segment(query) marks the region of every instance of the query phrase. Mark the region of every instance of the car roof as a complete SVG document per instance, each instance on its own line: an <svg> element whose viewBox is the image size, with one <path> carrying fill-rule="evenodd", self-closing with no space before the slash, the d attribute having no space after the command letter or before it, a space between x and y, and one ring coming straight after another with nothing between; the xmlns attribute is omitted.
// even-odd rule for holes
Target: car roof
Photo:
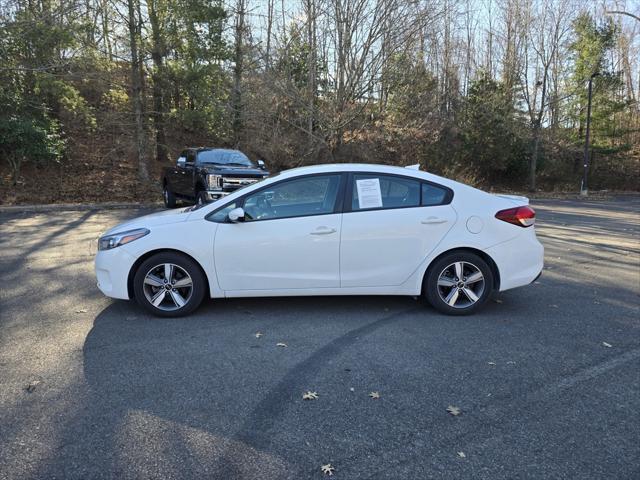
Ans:
<svg viewBox="0 0 640 480"><path fill-rule="evenodd" d="M244 153L240 150L236 149L223 148L211 147L187 147L182 150L185 151L192 151L199 152L203 151L226 152L237 152Z"/></svg>
<svg viewBox="0 0 640 480"><path fill-rule="evenodd" d="M405 167L380 164L352 163L343 163L341 164L327 164L298 167L280 172L279 179L307 174L339 172L359 172L392 174L418 178L424 180L438 183L452 188L462 186L458 182L423 171Z"/></svg>

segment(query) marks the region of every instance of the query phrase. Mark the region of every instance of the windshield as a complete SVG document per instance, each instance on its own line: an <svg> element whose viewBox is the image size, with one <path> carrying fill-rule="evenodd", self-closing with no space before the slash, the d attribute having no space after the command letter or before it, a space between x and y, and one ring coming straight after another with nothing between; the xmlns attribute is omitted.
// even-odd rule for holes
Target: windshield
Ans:
<svg viewBox="0 0 640 480"><path fill-rule="evenodd" d="M254 166L246 155L239 151L235 150L214 149L212 150L204 150L199 152L197 159L198 163L231 165L246 166Z"/></svg>

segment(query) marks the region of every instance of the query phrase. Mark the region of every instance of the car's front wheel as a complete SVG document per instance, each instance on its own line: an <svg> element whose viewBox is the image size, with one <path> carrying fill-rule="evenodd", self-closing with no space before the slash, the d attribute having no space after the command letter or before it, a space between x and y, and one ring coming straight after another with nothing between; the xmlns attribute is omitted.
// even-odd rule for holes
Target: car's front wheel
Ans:
<svg viewBox="0 0 640 480"><path fill-rule="evenodd" d="M137 303L154 315L165 317L175 317L185 315L195 310L203 300L207 287L205 277L196 262L184 255L172 252L164 252L152 256L143 262L138 269L134 277L134 292Z"/></svg>
<svg viewBox="0 0 640 480"><path fill-rule="evenodd" d="M494 282L492 270L485 260L474 253L463 251L449 253L437 260L430 268L424 283L424 294L429 303L438 310L448 315L464 315L474 313L485 303L492 293Z"/></svg>

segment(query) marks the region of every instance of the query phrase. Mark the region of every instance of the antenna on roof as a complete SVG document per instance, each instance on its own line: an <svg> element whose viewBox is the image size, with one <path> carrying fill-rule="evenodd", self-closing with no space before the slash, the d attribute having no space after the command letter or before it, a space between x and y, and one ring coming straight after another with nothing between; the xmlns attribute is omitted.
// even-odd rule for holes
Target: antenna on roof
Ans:
<svg viewBox="0 0 640 480"><path fill-rule="evenodd" d="M405 166L405 168L415 170L420 170L420 163L416 164Z"/></svg>

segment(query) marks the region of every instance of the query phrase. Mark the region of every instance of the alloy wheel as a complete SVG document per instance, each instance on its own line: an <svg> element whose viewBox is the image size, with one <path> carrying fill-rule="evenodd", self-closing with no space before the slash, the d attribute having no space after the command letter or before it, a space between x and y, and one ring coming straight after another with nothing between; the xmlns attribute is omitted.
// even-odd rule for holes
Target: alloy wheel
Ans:
<svg viewBox="0 0 640 480"><path fill-rule="evenodd" d="M193 280L183 268L173 263L164 263L155 266L148 271L144 279L143 291L148 302L155 307L164 311L174 311L180 309L188 302L193 292Z"/></svg>
<svg viewBox="0 0 640 480"><path fill-rule="evenodd" d="M450 264L441 272L438 278L437 285L438 293L442 301L451 307L461 309L467 308L473 305L481 298L485 288L485 279L480 269L475 265L469 262L463 261L459 261Z"/></svg>

